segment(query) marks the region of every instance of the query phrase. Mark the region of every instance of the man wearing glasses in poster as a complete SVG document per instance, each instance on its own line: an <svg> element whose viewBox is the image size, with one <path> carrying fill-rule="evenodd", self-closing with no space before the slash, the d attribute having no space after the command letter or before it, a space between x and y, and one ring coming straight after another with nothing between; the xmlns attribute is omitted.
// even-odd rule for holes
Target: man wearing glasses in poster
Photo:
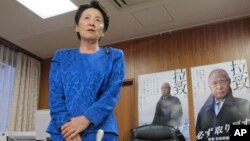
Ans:
<svg viewBox="0 0 250 141"><path fill-rule="evenodd" d="M229 140L230 124L237 125L245 125L250 124L250 104L248 100L234 97L232 93L232 90L230 86L231 82L230 78L227 72L223 69L218 68L211 71L208 80L208 84L211 91L211 95L208 98L199 112L197 119L196 126L196 136L197 140L204 140L202 141L211 140Z"/></svg>

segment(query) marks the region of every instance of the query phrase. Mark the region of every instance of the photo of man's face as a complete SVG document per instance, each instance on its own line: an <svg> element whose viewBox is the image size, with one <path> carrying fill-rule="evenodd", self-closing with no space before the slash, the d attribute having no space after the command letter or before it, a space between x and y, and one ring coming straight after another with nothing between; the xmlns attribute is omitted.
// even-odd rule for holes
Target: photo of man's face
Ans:
<svg viewBox="0 0 250 141"><path fill-rule="evenodd" d="M164 83L161 88L162 94L162 95L166 95L170 93L171 88L169 83Z"/></svg>
<svg viewBox="0 0 250 141"><path fill-rule="evenodd" d="M222 71L223 70L219 70L214 72L210 75L209 80L209 87L211 91L211 93L215 98L219 100L220 99L221 99L225 98L228 93L229 93L230 89L230 82L229 78L226 77L226 72Z"/></svg>

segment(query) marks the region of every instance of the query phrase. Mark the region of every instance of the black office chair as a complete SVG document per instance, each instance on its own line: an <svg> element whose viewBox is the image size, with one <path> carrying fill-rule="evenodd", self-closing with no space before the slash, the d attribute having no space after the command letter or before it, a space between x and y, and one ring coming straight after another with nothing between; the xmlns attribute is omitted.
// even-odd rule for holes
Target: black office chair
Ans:
<svg viewBox="0 0 250 141"><path fill-rule="evenodd" d="M179 130L174 128L174 127L169 126L157 125L145 125L132 129L132 141L184 141L185 139L183 135L181 134Z"/></svg>

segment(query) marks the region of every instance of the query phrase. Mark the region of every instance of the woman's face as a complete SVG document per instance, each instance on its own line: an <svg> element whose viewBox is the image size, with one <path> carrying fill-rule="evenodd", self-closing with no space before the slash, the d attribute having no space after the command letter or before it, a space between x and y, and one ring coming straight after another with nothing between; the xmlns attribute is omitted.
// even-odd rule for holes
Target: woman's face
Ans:
<svg viewBox="0 0 250 141"><path fill-rule="evenodd" d="M79 32L80 35L82 40L89 41L97 41L102 37L104 36L104 22L103 17L100 11L94 8L89 8L82 12L82 13L78 23L76 26L76 32Z"/></svg>

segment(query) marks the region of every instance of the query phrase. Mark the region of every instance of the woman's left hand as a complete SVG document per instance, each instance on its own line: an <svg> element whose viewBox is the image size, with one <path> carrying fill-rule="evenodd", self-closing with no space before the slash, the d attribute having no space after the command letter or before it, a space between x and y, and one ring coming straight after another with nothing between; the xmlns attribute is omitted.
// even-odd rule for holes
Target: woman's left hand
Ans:
<svg viewBox="0 0 250 141"><path fill-rule="evenodd" d="M61 128L61 132L64 138L72 138L76 136L76 135L80 133L84 130L89 126L90 122L86 117L82 116L78 116L78 117L73 118L68 122L64 124Z"/></svg>

